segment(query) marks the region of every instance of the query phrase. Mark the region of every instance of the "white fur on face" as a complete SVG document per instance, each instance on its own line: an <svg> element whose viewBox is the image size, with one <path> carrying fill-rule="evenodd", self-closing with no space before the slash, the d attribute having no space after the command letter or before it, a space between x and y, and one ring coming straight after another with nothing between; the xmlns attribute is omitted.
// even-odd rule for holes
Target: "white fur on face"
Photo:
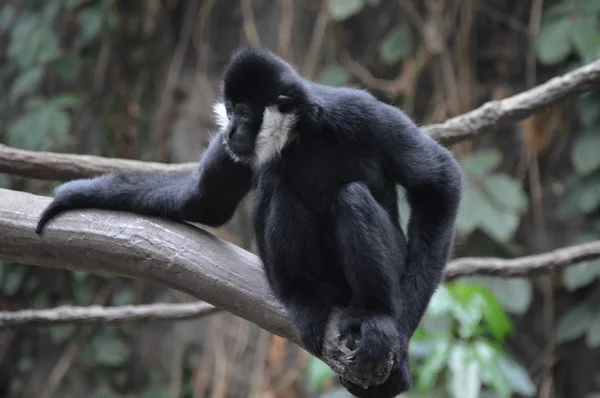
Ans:
<svg viewBox="0 0 600 398"><path fill-rule="evenodd" d="M276 156L280 154L290 138L290 133L296 121L296 116L292 114L286 114L279 112L276 106L270 106L264 109L262 125L259 132L255 140L255 147L252 161L253 165L257 167L265 163ZM222 102L217 102L213 107L216 122L221 128L225 128L229 122L225 106ZM240 160L234 154L230 153L236 162Z"/></svg>
<svg viewBox="0 0 600 398"><path fill-rule="evenodd" d="M291 131L294 126L296 119L295 115L280 113L276 106L270 106L264 109L262 125L255 141L254 164L260 166L276 156L279 155L289 140Z"/></svg>
<svg viewBox="0 0 600 398"><path fill-rule="evenodd" d="M218 102L213 105L213 111L215 118L215 120L217 124L221 129L224 128L228 125L229 121L227 114L225 105L222 102Z"/></svg>

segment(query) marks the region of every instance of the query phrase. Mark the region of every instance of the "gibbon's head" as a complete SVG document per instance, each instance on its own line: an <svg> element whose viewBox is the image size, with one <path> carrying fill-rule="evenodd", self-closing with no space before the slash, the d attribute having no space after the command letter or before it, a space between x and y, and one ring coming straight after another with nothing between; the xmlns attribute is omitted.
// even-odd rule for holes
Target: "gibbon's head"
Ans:
<svg viewBox="0 0 600 398"><path fill-rule="evenodd" d="M305 82L288 63L267 50L243 50L234 54L224 74L222 86L222 102L215 103L214 108L217 123L225 131L224 139L227 150L234 160L259 166L278 155L291 138L291 132L298 118L298 110L307 101Z"/></svg>

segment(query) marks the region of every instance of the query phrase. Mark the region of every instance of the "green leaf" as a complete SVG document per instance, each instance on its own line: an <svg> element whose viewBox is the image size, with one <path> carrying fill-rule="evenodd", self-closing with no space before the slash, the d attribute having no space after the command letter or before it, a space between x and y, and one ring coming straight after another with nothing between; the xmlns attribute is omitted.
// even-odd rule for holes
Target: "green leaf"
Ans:
<svg viewBox="0 0 600 398"><path fill-rule="evenodd" d="M95 360L101 365L109 367L118 367L124 365L129 360L131 353L129 346L122 341L116 338L112 339L103 339L102 344L95 344Z"/></svg>
<svg viewBox="0 0 600 398"><path fill-rule="evenodd" d="M35 363L32 357L24 357L24 356L20 358L18 362L18 366L19 372L25 373L31 371L34 367Z"/></svg>
<svg viewBox="0 0 600 398"><path fill-rule="evenodd" d="M20 266L18 265L10 267L7 271L5 269L2 288L3 295L13 296L21 287L27 273L27 268L24 266Z"/></svg>
<svg viewBox="0 0 600 398"><path fill-rule="evenodd" d="M526 210L528 202L527 197L518 182L505 174L497 173L486 178L485 185L488 195L507 209L516 213L521 214Z"/></svg>
<svg viewBox="0 0 600 398"><path fill-rule="evenodd" d="M544 64L549 65L557 63L563 60L570 54L572 47L571 48L570 32L572 25L568 17L556 20L551 20L543 24L535 43L536 54L539 61Z"/></svg>
<svg viewBox="0 0 600 398"><path fill-rule="evenodd" d="M600 205L600 175L591 174L593 175L582 177L576 175L572 178L565 181L565 194L559 209L559 217L565 219L580 214L587 214L597 209Z"/></svg>
<svg viewBox="0 0 600 398"><path fill-rule="evenodd" d="M50 335L51 339L54 344L62 344L72 337L77 329L75 325L69 324L71 325L66 325L54 326L50 328Z"/></svg>
<svg viewBox="0 0 600 398"><path fill-rule="evenodd" d="M586 344L590 349L594 349L600 347L600 313L596 313L587 331L586 336Z"/></svg>
<svg viewBox="0 0 600 398"><path fill-rule="evenodd" d="M11 178L8 174L0 173L0 188L9 188L11 183Z"/></svg>
<svg viewBox="0 0 600 398"><path fill-rule="evenodd" d="M11 26L14 16L14 6L9 4L4 6L0 12L0 32L6 31Z"/></svg>
<svg viewBox="0 0 600 398"><path fill-rule="evenodd" d="M35 98L28 101L26 105L29 107L29 111L12 122L8 128L7 143L12 146L32 150L46 150L50 148L54 145L61 145L68 139L71 123L69 116L53 100L45 101L39 98Z"/></svg>
<svg viewBox="0 0 600 398"><path fill-rule="evenodd" d="M505 213L495 210L497 211L489 211L481 226L482 230L486 232L490 237L499 242L507 242L512 238L518 227L521 218L517 215L512 213Z"/></svg>
<svg viewBox="0 0 600 398"><path fill-rule="evenodd" d="M572 26L571 35L572 41L579 55L585 63L591 62L600 58L600 34L596 28L598 16L596 15L585 15L587 16L577 17Z"/></svg>
<svg viewBox="0 0 600 398"><path fill-rule="evenodd" d="M512 332L512 326L508 317L501 305L494 297L491 293L473 283L467 283L463 281L453 283L450 288L452 294L455 302L454 307L454 313L461 323L461 328L465 326L470 337L476 329L479 322L478 318L466 318L469 324L463 325L464 319L462 314L466 309L470 315L473 312L477 313L487 326L487 330L501 343L508 334ZM477 325L470 322L475 322L477 319Z"/></svg>
<svg viewBox="0 0 600 398"><path fill-rule="evenodd" d="M497 341L502 343L507 336L513 331L511 322L508 316L498 301L490 294L484 297L482 294L479 306L482 312L484 321L488 325L488 330L494 337Z"/></svg>
<svg viewBox="0 0 600 398"><path fill-rule="evenodd" d="M572 161L578 174L586 175L600 168L600 154L599 150L600 146L600 132L594 132L585 133L577 138L572 149Z"/></svg>
<svg viewBox="0 0 600 398"><path fill-rule="evenodd" d="M457 230L464 234L469 234L476 230L480 224L482 219L486 218L486 214L489 210L485 203L485 199L472 183L466 178L464 185L463 197L461 201L456 223Z"/></svg>
<svg viewBox="0 0 600 398"><path fill-rule="evenodd" d="M12 87L10 99L11 103L15 104L22 96L30 93L37 89L38 87L44 72L43 68L40 66L35 66L20 74L19 74Z"/></svg>
<svg viewBox="0 0 600 398"><path fill-rule="evenodd" d="M463 159L461 163L463 167L468 173L481 176L489 173L496 169L500 165L502 158L500 151L493 149L489 149L483 150L471 154Z"/></svg>
<svg viewBox="0 0 600 398"><path fill-rule="evenodd" d="M532 397L536 395L537 391L536 385L534 384L526 370L520 365L512 360L503 355L502 355L497 358L497 363L502 372L511 385L513 392L526 397Z"/></svg>
<svg viewBox="0 0 600 398"><path fill-rule="evenodd" d="M307 382L313 390L317 390L321 388L330 380L336 375L327 364L315 357L311 357L307 365L306 370L306 374Z"/></svg>
<svg viewBox="0 0 600 398"><path fill-rule="evenodd" d="M478 398L481 387L480 372L479 363L475 360L470 347L460 343L452 347L448 362L451 375L450 377L449 388L451 395L455 398Z"/></svg>
<svg viewBox="0 0 600 398"><path fill-rule="evenodd" d="M133 303L134 299L134 293L132 289L130 288L126 288L120 290L113 296L111 301L113 305L118 306L130 305Z"/></svg>
<svg viewBox="0 0 600 398"><path fill-rule="evenodd" d="M37 57L38 61L44 63L52 61L56 59L60 56L60 52L59 43L57 38L53 31L49 29L42 29L39 31L40 36L38 40Z"/></svg>
<svg viewBox="0 0 600 398"><path fill-rule="evenodd" d="M450 350L450 341L446 340L437 341L433 351L427 358L423 365L419 370L419 375L417 388L419 391L426 392L430 391L434 385L440 373L443 369L447 361Z"/></svg>
<svg viewBox="0 0 600 398"><path fill-rule="evenodd" d="M56 74L67 82L71 82L78 77L80 71L82 66L82 62L80 58L73 55L67 54L57 59L52 65L53 70Z"/></svg>
<svg viewBox="0 0 600 398"><path fill-rule="evenodd" d="M328 0L328 7L330 14L334 20L344 20L356 14L362 10L365 5L364 0Z"/></svg>
<svg viewBox="0 0 600 398"><path fill-rule="evenodd" d="M590 284L600 275L600 260L594 261L587 262L566 268L563 275L565 287L570 291L573 291Z"/></svg>
<svg viewBox="0 0 600 398"><path fill-rule="evenodd" d="M436 290L432 296L427 309L427 313L432 316L438 316L445 315L451 313L453 306L454 300L446 285L440 285Z"/></svg>
<svg viewBox="0 0 600 398"><path fill-rule="evenodd" d="M378 48L379 55L385 64L395 64L407 56L412 49L413 43L413 39L411 31L407 25L403 25L394 28L389 32L386 35Z"/></svg>
<svg viewBox="0 0 600 398"><path fill-rule="evenodd" d="M580 304L570 309L565 313L562 316L557 323L556 330L556 338L558 342L565 342L574 340L582 336L589 329L594 313L587 305Z"/></svg>
<svg viewBox="0 0 600 398"><path fill-rule="evenodd" d="M337 86L341 86L347 81L348 75L345 69L339 66L329 66L319 75L318 81L322 84L335 87Z"/></svg>
<svg viewBox="0 0 600 398"><path fill-rule="evenodd" d="M579 115L584 126L590 129L597 125L600 121L600 106L597 105L600 103L600 95L597 91L595 92L590 92L582 94L578 99L577 108Z"/></svg>
<svg viewBox="0 0 600 398"><path fill-rule="evenodd" d="M87 7L77 14L77 21L80 29L80 33L76 41L76 47L80 48L88 44L93 40L97 38L104 25L105 13L100 7Z"/></svg>
<svg viewBox="0 0 600 398"><path fill-rule="evenodd" d="M493 239L502 243L508 242L515 233L520 221L520 215L527 206L527 200L520 186L509 177L500 173L487 176L468 174L465 182L463 198L459 211L457 221L457 228L460 232L468 234L479 228L485 232Z"/></svg>
<svg viewBox="0 0 600 398"><path fill-rule="evenodd" d="M487 384L489 384L497 396L504 398L510 398L511 392L511 385L498 366L497 361L498 356L496 350L487 342L483 340L478 340L473 343L473 349L475 357L480 365L481 371Z"/></svg>
<svg viewBox="0 0 600 398"><path fill-rule="evenodd" d="M495 277L479 276L462 279L466 281L472 282L484 287L491 292L494 296L507 311L514 314L521 315L525 313L531 304L533 293L532 285L528 279L522 278L516 278L506 279Z"/></svg>

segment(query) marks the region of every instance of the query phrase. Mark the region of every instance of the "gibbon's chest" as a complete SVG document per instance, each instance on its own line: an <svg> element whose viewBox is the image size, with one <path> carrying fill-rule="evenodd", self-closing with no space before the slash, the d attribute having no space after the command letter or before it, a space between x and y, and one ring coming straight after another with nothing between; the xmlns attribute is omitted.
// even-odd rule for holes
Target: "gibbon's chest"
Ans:
<svg viewBox="0 0 600 398"><path fill-rule="evenodd" d="M387 185L380 160L369 147L355 143L341 143L333 140L319 139L307 139L314 137L309 137L302 140L291 142L283 149L279 155L263 165L257 171L256 190L263 193L262 197L270 197L281 190L291 194L305 205L317 213L327 212L331 210L331 205L343 186L349 183L358 181L364 183L375 193L384 191Z"/></svg>

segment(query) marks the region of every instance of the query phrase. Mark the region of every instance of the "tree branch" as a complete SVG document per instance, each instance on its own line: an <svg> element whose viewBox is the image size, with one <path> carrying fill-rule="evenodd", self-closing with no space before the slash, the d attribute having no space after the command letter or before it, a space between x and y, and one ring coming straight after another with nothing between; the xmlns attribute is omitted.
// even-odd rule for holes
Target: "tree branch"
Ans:
<svg viewBox="0 0 600 398"><path fill-rule="evenodd" d="M258 257L203 230L192 225L127 213L96 210L81 210L67 212L47 226L42 237L34 232L39 213L50 203L50 198L0 188L0 259L8 261L60 269L67 269L123 276L147 280L188 293L219 308L252 322L268 331L301 344L284 308L274 296L268 286ZM600 257L600 241L552 251L548 253L511 260L466 258L453 261L447 267L446 280L476 273L511 277L542 273L582 261ZM378 384L384 381L389 372L383 375L357 374L355 369L347 361L348 350L337 341L338 312L334 312L330 321L324 345L324 361L337 373L358 384ZM101 312L85 318L71 307L70 321L102 321ZM30 322L35 315L39 324L50 322L48 314L61 310L30 311ZM113 312L114 319L105 315L107 321L123 321L127 315L120 317ZM157 311L143 318L138 310L138 316L147 320L160 316ZM171 318L181 318L195 315L183 313L172 314ZM129 309L129 316L134 317L135 309ZM21 315L14 319L26 320L26 315ZM10 321L7 313L0 320ZM164 319L168 319L167 314L161 312ZM105 308L104 315L111 309Z"/></svg>
<svg viewBox="0 0 600 398"><path fill-rule="evenodd" d="M443 144L448 145L464 140L472 138L476 135L495 130L502 126L519 121L550 105L580 93L597 89L600 85L600 60L591 63L576 69L564 75L553 78L545 83L516 95L501 100L491 101L474 110L441 123L424 127L424 131Z"/></svg>
<svg viewBox="0 0 600 398"><path fill-rule="evenodd" d="M481 275L496 276L505 278L516 277L530 277L548 273L556 269L559 269L586 261L600 258L600 241L593 241L593 242L562 248L540 254L521 257L513 259L485 258L460 258L450 262L445 268L444 279L448 281L464 276L477 274Z"/></svg>
<svg viewBox="0 0 600 398"><path fill-rule="evenodd" d="M448 120L446 122L423 127L424 131L443 144L448 145L486 133L505 125L519 121L548 106L582 92L592 90L600 85L600 59L585 66L576 69L562 76L556 77L539 86L502 100L488 102L475 110ZM97 156L64 154L45 152L35 152L11 148L0 144L0 173L6 173L28 177L51 180L66 180L89 177L112 172L139 171L176 171L189 170L197 166L193 162L175 165L119 159L109 159Z"/></svg>
<svg viewBox="0 0 600 398"><path fill-rule="evenodd" d="M11 312L0 312L0 330L22 326L38 326L68 324L80 324L101 323L105 324L129 322L141 322L167 320L179 320L195 318L211 314L220 310L210 304L202 302L194 302L190 303L166 304L132 305L114 307L94 306L83 307L63 306L50 309L36 310L23 310Z"/></svg>
<svg viewBox="0 0 600 398"><path fill-rule="evenodd" d="M130 172L140 171L153 172L172 172L192 170L197 167L197 163L170 164L123 159L111 158L89 155L78 155L47 152L37 152L13 148L0 144L0 172L38 179L64 181L74 179L91 177L108 173L125 171Z"/></svg>
<svg viewBox="0 0 600 398"><path fill-rule="evenodd" d="M230 243L224 241L192 225L125 213L91 210L67 212L46 228L42 237L34 233L35 225L40 213L50 203L50 198L0 188L0 259L25 264L122 276L146 280L188 293L215 306L256 324L267 331L291 340L301 346L296 330L288 319L285 309L273 295L264 276L258 257ZM327 329L322 358L336 373L353 382L363 386L381 384L389 375L392 363L386 363L387 369L379 375L361 374L347 359L349 350L336 339L338 327L337 312L333 312Z"/></svg>

